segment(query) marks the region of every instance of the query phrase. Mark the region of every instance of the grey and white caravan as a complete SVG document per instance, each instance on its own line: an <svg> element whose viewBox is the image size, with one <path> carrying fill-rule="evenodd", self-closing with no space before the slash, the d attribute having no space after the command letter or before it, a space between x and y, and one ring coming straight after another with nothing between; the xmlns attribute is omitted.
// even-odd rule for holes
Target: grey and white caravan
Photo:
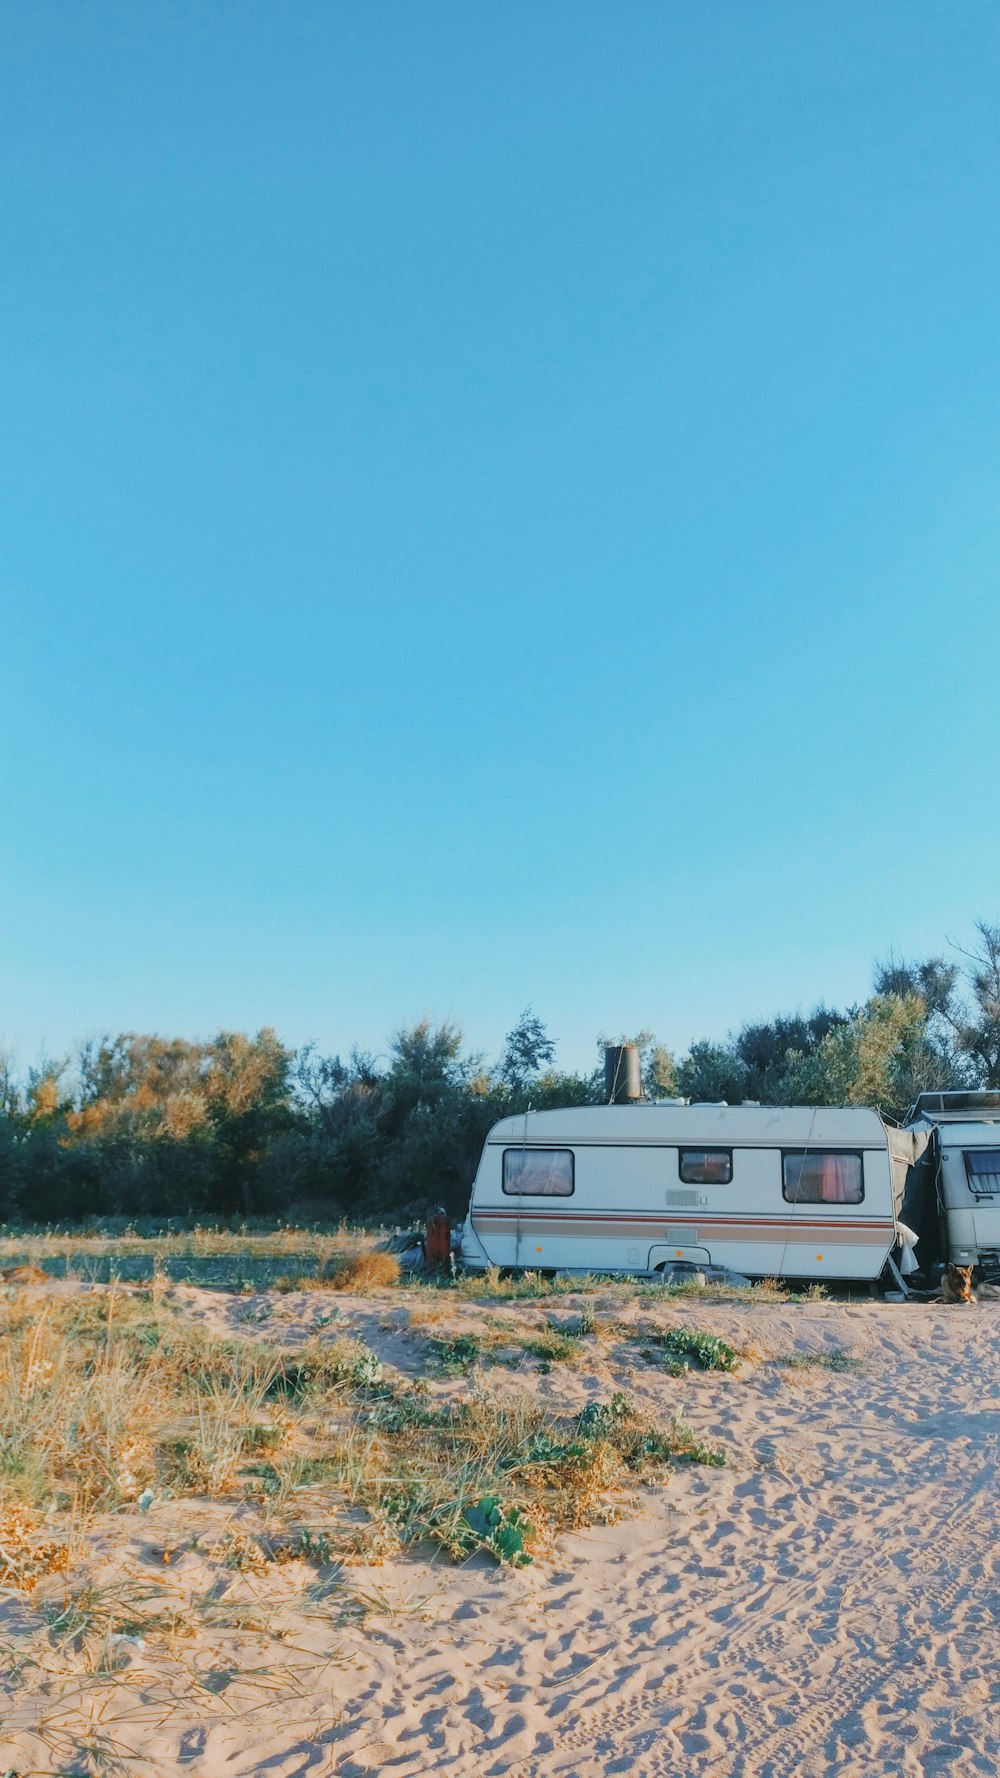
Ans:
<svg viewBox="0 0 1000 1778"><path fill-rule="evenodd" d="M927 1269L928 1260L980 1267L988 1277L1000 1276L1000 1091L925 1093L918 1098L908 1118L908 1129L927 1140L922 1169L909 1192L907 1205L920 1236L921 1267Z"/></svg>
<svg viewBox="0 0 1000 1778"><path fill-rule="evenodd" d="M718 1267L748 1275L813 1279L878 1280L889 1265L904 1274L915 1271L916 1235L902 1216L903 1195L919 1176L931 1128L892 1129L873 1109L739 1106L636 1102L534 1112L503 1120L491 1130L485 1143L462 1236L461 1257L466 1265L632 1273L647 1273L693 1267Z"/></svg>

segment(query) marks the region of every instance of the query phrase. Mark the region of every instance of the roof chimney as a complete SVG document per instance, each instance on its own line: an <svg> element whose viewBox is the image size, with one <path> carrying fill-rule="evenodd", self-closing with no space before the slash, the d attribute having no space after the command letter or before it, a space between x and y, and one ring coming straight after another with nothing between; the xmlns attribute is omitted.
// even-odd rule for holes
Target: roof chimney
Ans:
<svg viewBox="0 0 1000 1778"><path fill-rule="evenodd" d="M643 1097L642 1090L639 1049L633 1042L606 1047L604 1052L605 1088L608 1103L635 1103Z"/></svg>

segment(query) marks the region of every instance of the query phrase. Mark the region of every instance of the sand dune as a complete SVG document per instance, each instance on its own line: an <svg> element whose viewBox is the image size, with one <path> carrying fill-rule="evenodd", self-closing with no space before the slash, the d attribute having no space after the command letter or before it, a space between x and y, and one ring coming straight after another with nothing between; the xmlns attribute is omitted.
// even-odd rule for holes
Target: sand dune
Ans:
<svg viewBox="0 0 1000 1778"><path fill-rule="evenodd" d="M211 1548L250 1508L183 1501L97 1523L90 1576L95 1587L157 1585L162 1631L115 1642L95 1668L93 1652L63 1650L60 1674L17 1663L39 1658L42 1598L3 1595L0 1640L7 1665L0 1766L18 1772L104 1769L241 1778L254 1774L449 1774L456 1778L601 1778L620 1772L655 1778L703 1772L717 1778L813 1778L826 1773L994 1773L1000 1760L997 1560L1000 1314L995 1306L686 1303L663 1308L658 1318L718 1332L754 1353L736 1374L669 1377L610 1348L592 1368L506 1374L501 1384L574 1406L613 1384L684 1419L727 1451L724 1470L679 1469L664 1489L644 1489L619 1523L561 1537L554 1557L514 1572L477 1557L460 1568L415 1557L324 1576L296 1561L261 1574L221 1572ZM416 1362L403 1308L386 1298L337 1306L395 1365ZM247 1304L191 1290L189 1310L223 1326L247 1324ZM275 1302L283 1340L323 1310L324 1298Z"/></svg>

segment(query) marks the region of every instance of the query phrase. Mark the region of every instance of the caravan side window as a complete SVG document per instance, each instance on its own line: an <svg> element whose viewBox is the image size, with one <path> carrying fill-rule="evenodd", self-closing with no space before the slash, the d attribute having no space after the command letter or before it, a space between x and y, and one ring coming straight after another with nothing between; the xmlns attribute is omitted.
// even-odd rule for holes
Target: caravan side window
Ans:
<svg viewBox="0 0 1000 1778"><path fill-rule="evenodd" d="M733 1176L732 1150L723 1150L680 1149L679 1154L679 1175L682 1182L694 1184L729 1183Z"/></svg>
<svg viewBox="0 0 1000 1778"><path fill-rule="evenodd" d="M863 1200L864 1194L861 1154L841 1151L803 1151L783 1151L783 1195L786 1201L797 1203L857 1204Z"/></svg>
<svg viewBox="0 0 1000 1778"><path fill-rule="evenodd" d="M508 1195L569 1196L574 1192L574 1154L569 1149L510 1148L503 1151L502 1191Z"/></svg>
<svg viewBox="0 0 1000 1778"><path fill-rule="evenodd" d="M964 1156L969 1187L976 1196L1000 1194L1000 1150L981 1150L966 1151Z"/></svg>

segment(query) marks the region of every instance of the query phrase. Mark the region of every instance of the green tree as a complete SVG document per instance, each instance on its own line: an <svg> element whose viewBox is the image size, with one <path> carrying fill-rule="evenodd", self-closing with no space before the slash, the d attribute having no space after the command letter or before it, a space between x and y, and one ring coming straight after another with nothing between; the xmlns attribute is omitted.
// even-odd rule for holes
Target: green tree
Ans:
<svg viewBox="0 0 1000 1778"><path fill-rule="evenodd" d="M721 1044L703 1040L691 1045L687 1054L676 1064L675 1077L680 1094L694 1102L714 1102L739 1103L747 1096L747 1070L732 1040Z"/></svg>
<svg viewBox="0 0 1000 1778"><path fill-rule="evenodd" d="M786 1080L790 1103L870 1105L900 1118L919 1091L940 1087L943 1076L940 1058L927 1040L928 1008L920 994L877 994L849 1019L832 1027L808 1055L793 1051L789 1053Z"/></svg>
<svg viewBox="0 0 1000 1778"><path fill-rule="evenodd" d="M936 956L912 963L894 956L877 966L875 980L876 992L901 995L918 994L925 1002L928 1014L927 1042L936 1055L951 1087L1000 1088L1000 926L980 920L974 928L979 942L971 949L955 946L958 963Z"/></svg>
<svg viewBox="0 0 1000 1778"><path fill-rule="evenodd" d="M241 1033L221 1032L209 1043L203 1079L208 1121L211 1129L215 1186L224 1208L254 1214L267 1207L261 1188L268 1173L265 1165L272 1143L292 1125L291 1076L294 1054L283 1045L270 1027L264 1027L252 1038Z"/></svg>
<svg viewBox="0 0 1000 1778"><path fill-rule="evenodd" d="M556 1045L548 1036L544 1023L533 1013L529 1004L512 1030L507 1034L504 1053L497 1068L497 1077L502 1087L512 1094L523 1094L530 1085L555 1058Z"/></svg>

